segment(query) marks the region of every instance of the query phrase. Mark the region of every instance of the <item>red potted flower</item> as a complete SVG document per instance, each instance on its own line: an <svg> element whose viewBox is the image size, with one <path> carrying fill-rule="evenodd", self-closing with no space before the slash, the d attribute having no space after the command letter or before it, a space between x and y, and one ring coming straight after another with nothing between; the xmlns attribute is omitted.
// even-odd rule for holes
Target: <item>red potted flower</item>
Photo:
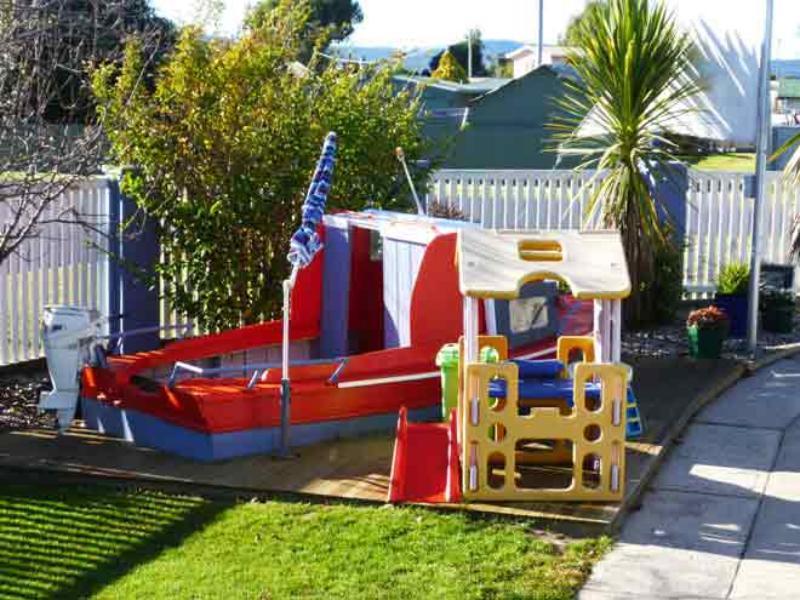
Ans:
<svg viewBox="0 0 800 600"><path fill-rule="evenodd" d="M729 320L725 312L714 305L691 312L687 320L687 331L689 342L689 351L691 356L695 358L719 358L722 350L722 345L728 334Z"/></svg>

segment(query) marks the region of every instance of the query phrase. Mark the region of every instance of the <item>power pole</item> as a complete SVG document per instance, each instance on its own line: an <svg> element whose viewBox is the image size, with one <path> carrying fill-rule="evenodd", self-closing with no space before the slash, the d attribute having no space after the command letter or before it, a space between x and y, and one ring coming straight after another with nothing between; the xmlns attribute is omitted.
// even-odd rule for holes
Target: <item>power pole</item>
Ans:
<svg viewBox="0 0 800 600"><path fill-rule="evenodd" d="M765 32L762 48L759 78L758 100L756 184L753 211L753 223L751 249L751 260L748 311L748 346L751 353L755 354L757 349L761 255L761 216L763 204L767 189L766 180L766 171L771 125L770 84L770 71L773 24L774 0L766 0Z"/></svg>
<svg viewBox="0 0 800 600"><path fill-rule="evenodd" d="M473 73L473 69L472 65L473 61L473 54L472 43L473 31L474 30L470 29L467 36L468 66L467 64L468 82L472 80Z"/></svg>
<svg viewBox="0 0 800 600"><path fill-rule="evenodd" d="M539 0L539 8L538 31L538 42L537 63L536 68L541 67L543 60L543 47L544 25L544 17L543 13L544 7L544 0Z"/></svg>

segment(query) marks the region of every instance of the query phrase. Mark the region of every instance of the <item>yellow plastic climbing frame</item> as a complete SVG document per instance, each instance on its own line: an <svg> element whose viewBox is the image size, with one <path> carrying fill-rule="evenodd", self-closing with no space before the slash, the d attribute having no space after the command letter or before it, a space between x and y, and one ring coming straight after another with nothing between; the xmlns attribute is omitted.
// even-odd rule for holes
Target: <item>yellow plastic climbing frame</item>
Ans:
<svg viewBox="0 0 800 600"><path fill-rule="evenodd" d="M498 501L618 501L623 498L625 475L625 406L628 372L622 365L593 363L593 347L585 341L591 338L563 338L559 343L559 357L567 358L574 349L582 350L584 362L576 364L573 376L573 408L566 414L557 406L520 407L518 392L518 366L512 362L467 364L466 381L462 382L459 404L463 491L465 500ZM506 398L491 398L489 394L490 381L497 378L506 380ZM586 383L600 384L600 399L586 397ZM492 339L493 345L504 345ZM481 344L491 341L483 338Z"/></svg>

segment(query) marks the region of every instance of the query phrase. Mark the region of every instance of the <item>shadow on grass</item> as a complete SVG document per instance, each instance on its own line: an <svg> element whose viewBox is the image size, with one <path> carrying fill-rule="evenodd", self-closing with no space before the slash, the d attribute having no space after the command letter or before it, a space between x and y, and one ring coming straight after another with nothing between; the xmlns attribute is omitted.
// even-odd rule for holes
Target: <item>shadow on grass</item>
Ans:
<svg viewBox="0 0 800 600"><path fill-rule="evenodd" d="M87 597L168 549L179 545L190 535L202 529L233 504L229 502L212 502L198 498L172 496L150 491L135 492L93 488L4 485L0 495L0 597L33 598L64 598Z"/></svg>

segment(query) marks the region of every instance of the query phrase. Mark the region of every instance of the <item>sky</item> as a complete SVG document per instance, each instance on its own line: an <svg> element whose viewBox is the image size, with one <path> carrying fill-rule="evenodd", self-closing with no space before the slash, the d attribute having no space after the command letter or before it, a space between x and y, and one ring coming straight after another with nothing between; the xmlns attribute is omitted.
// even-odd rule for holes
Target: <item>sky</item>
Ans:
<svg viewBox="0 0 800 600"><path fill-rule="evenodd" d="M416 47L442 46L462 38L469 29L479 27L485 39L501 39L525 41L535 41L538 27L538 0L359 0L365 17L349 41L356 46L388 46L408 49ZM764 0L665 0L674 10L679 20L687 24L702 21L729 34L740 36L746 45L757 45L763 33ZM777 58L800 59L800 0L775 0L775 23L772 54ZM545 43L555 43L565 28L571 16L580 12L587 0L544 0ZM195 0L151 0L160 13L179 22L191 22L198 13ZM226 33L235 33L251 0L224 0L225 7L218 29Z"/></svg>

